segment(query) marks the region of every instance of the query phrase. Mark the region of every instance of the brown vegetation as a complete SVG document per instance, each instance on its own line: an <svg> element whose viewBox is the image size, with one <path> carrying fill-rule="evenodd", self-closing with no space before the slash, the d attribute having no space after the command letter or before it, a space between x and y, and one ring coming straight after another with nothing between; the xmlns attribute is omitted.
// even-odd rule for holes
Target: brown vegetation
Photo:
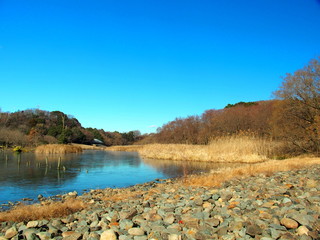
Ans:
<svg viewBox="0 0 320 240"><path fill-rule="evenodd" d="M0 212L0 222L9 221L19 222L26 221L45 219L49 219L53 218L66 216L73 213L85 208L85 204L80 200L73 199L69 199L64 202L55 202L48 205L44 205L38 204L17 206L13 209L5 212Z"/></svg>
<svg viewBox="0 0 320 240"><path fill-rule="evenodd" d="M139 152L140 150L141 149L145 147L145 145L127 145L123 146L113 146L105 148L105 150L113 151L117 151L134 152Z"/></svg>
<svg viewBox="0 0 320 240"><path fill-rule="evenodd" d="M292 146L291 150L296 154L307 152L319 154L320 152L320 58L311 60L308 65L292 74L287 74L279 90L275 92L276 96L281 99L273 115L273 135L279 138L287 140Z"/></svg>
<svg viewBox="0 0 320 240"><path fill-rule="evenodd" d="M313 165L320 164L320 158L292 158L294 159L280 160L270 160L266 162L254 164L233 168L223 168L213 172L210 174L191 176L186 177L183 181L185 185L200 186L219 186L225 182L232 179L237 178L243 178L257 175L261 174L269 176L276 172L283 171L287 171L305 168Z"/></svg>
<svg viewBox="0 0 320 240"><path fill-rule="evenodd" d="M234 135L214 138L208 145L170 144L151 144L127 146L115 146L110 148L106 148L106 150L121 151L137 151L143 157L151 159L181 160L192 161L217 162L227 162L231 163L235 162L250 163L265 161L269 158L276 156L283 145L279 142L273 141L267 138L259 137L252 135L241 135Z"/></svg>
<svg viewBox="0 0 320 240"><path fill-rule="evenodd" d="M73 146L79 147L84 150L105 150L106 148L107 147L101 146L92 145L78 144L70 144Z"/></svg>
<svg viewBox="0 0 320 240"><path fill-rule="evenodd" d="M61 144L49 144L47 145L43 145L39 146L35 149L35 153L38 154L59 154L76 153L80 153L82 152L82 148L78 146Z"/></svg>
<svg viewBox="0 0 320 240"><path fill-rule="evenodd" d="M245 103L239 104L219 110L209 110L205 112L200 116L192 116L185 118L178 118L164 125L158 129L158 133L143 140L143 144L149 140L149 143L153 143L194 144L209 144L212 138L228 135L238 134L242 132L252 132L259 136L270 136L270 131L271 127L269 123L271 119L273 108L276 101L261 101L254 104L247 104Z"/></svg>

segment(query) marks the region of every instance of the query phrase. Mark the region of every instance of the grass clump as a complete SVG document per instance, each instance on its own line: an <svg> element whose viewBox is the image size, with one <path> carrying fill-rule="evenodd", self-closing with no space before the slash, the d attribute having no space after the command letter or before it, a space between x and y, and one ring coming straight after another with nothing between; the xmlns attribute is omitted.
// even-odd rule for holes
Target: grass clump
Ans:
<svg viewBox="0 0 320 240"><path fill-rule="evenodd" d="M85 208L85 204L81 200L73 199L69 199L63 202L55 202L48 205L35 204L33 205L25 205L17 206L13 209L4 212L0 212L0 222L11 221L17 222L37 220L44 219L50 219L59 217L63 217L81 210Z"/></svg>
<svg viewBox="0 0 320 240"><path fill-rule="evenodd" d="M39 146L35 149L35 153L38 154L59 154L76 153L80 153L82 152L82 148L78 146L62 144L49 144L47 145L43 145Z"/></svg>

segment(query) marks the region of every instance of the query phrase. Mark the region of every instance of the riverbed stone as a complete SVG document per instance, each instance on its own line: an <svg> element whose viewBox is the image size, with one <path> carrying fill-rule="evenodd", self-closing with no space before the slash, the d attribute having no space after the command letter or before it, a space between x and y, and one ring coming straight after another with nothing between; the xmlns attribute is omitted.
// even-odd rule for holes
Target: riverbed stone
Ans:
<svg viewBox="0 0 320 240"><path fill-rule="evenodd" d="M17 227L12 227L8 229L5 233L5 238L9 239L14 237L14 236L18 234L18 232L16 228Z"/></svg>
<svg viewBox="0 0 320 240"><path fill-rule="evenodd" d="M141 228L135 227L130 229L129 228L128 232L130 235L137 236L144 235L144 232Z"/></svg>
<svg viewBox="0 0 320 240"><path fill-rule="evenodd" d="M34 228L38 226L39 222L37 221L29 221L26 226L28 228Z"/></svg>
<svg viewBox="0 0 320 240"><path fill-rule="evenodd" d="M117 238L117 236L115 232L113 231L115 230L110 229L105 231L101 234L100 240L116 240Z"/></svg>
<svg viewBox="0 0 320 240"><path fill-rule="evenodd" d="M296 231L299 236L301 236L305 234L306 235L308 235L309 231L309 229L305 226L300 226Z"/></svg>
<svg viewBox="0 0 320 240"><path fill-rule="evenodd" d="M50 240L52 236L49 232L40 232L36 234L40 239L41 240Z"/></svg>
<svg viewBox="0 0 320 240"><path fill-rule="evenodd" d="M282 218L280 222L282 222L280 223L288 229L294 229L298 227L298 223L294 220L289 218Z"/></svg>

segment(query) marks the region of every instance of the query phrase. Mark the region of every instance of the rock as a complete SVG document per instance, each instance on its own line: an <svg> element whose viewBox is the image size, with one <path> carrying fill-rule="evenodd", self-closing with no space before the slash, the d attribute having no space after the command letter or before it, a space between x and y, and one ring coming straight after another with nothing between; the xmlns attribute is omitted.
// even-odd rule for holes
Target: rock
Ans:
<svg viewBox="0 0 320 240"><path fill-rule="evenodd" d="M24 234L26 238L26 240L34 240L38 239L35 232L26 232L28 233L24 233Z"/></svg>
<svg viewBox="0 0 320 240"><path fill-rule="evenodd" d="M137 211L136 209L132 209L132 210L125 212L121 212L119 213L120 219L131 219L135 216L136 216L138 212Z"/></svg>
<svg viewBox="0 0 320 240"><path fill-rule="evenodd" d="M5 238L9 239L13 237L18 234L18 232L16 228L17 227L12 227L8 229L5 233Z"/></svg>
<svg viewBox="0 0 320 240"><path fill-rule="evenodd" d="M218 239L225 240L234 240L237 238L232 234L226 234L222 236Z"/></svg>
<svg viewBox="0 0 320 240"><path fill-rule="evenodd" d="M255 237L256 235L260 235L262 234L262 230L258 225L254 224L248 224L247 228L246 229L246 234L250 235L251 237Z"/></svg>
<svg viewBox="0 0 320 240"><path fill-rule="evenodd" d="M144 232L141 228L135 227L128 230L128 232L129 234L135 236L139 236L144 235Z"/></svg>
<svg viewBox="0 0 320 240"><path fill-rule="evenodd" d="M121 229L128 230L133 227L133 223L134 224L131 220L125 219L123 219L119 221L119 225Z"/></svg>
<svg viewBox="0 0 320 240"><path fill-rule="evenodd" d="M171 234L168 236L168 240L181 240L181 236L177 234Z"/></svg>
<svg viewBox="0 0 320 240"><path fill-rule="evenodd" d="M75 191L71 192L70 193L69 191L68 196L73 197L75 197L79 194Z"/></svg>
<svg viewBox="0 0 320 240"><path fill-rule="evenodd" d="M27 228L34 228L38 226L39 222L37 221L29 221L27 224Z"/></svg>
<svg viewBox="0 0 320 240"><path fill-rule="evenodd" d="M220 220L215 218L209 218L211 219L206 219L204 222L209 225L213 227L217 227L220 223Z"/></svg>
<svg viewBox="0 0 320 240"><path fill-rule="evenodd" d="M66 240L78 240L82 235L80 233L72 231L66 231L68 232L63 232L62 235L63 239Z"/></svg>
<svg viewBox="0 0 320 240"><path fill-rule="evenodd" d="M134 236L134 240L147 240L148 239L147 236Z"/></svg>
<svg viewBox="0 0 320 240"><path fill-rule="evenodd" d="M281 224L282 225L286 227L288 229L294 229L298 227L298 223L294 220L289 218L282 218L280 222Z"/></svg>
<svg viewBox="0 0 320 240"><path fill-rule="evenodd" d="M306 235L308 235L309 231L309 229L305 226L300 226L296 231L299 236L301 236L305 234Z"/></svg>
<svg viewBox="0 0 320 240"><path fill-rule="evenodd" d="M41 240L50 240L51 238L51 234L47 232L41 232L36 234L40 239Z"/></svg>
<svg viewBox="0 0 320 240"><path fill-rule="evenodd" d="M101 234L100 239L101 240L117 240L117 237L114 231L115 230L110 229L105 231Z"/></svg>
<svg viewBox="0 0 320 240"><path fill-rule="evenodd" d="M174 215L172 214L167 215L163 220L164 222L165 223L169 225L173 224L175 219Z"/></svg>
<svg viewBox="0 0 320 240"><path fill-rule="evenodd" d="M285 204L288 203L292 203L291 199L288 198L284 198L282 202Z"/></svg>

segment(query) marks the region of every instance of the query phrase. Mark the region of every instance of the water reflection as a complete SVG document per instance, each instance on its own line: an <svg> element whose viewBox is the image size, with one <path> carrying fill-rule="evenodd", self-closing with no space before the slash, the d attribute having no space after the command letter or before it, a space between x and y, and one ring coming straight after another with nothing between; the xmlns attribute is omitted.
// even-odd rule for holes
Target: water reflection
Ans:
<svg viewBox="0 0 320 240"><path fill-rule="evenodd" d="M125 187L136 184L147 182L159 178L167 178L180 176L201 171L204 172L220 166L216 164L187 162L141 159L137 153L127 152L116 152L87 150L80 154L52 155L48 156L44 155L36 155L32 153L13 154L12 152L0 152L0 204L10 201L18 201L25 197L36 199L39 193L46 197L54 195L76 190L80 193L85 189L93 189L111 187ZM59 159L61 159L59 168Z"/></svg>
<svg viewBox="0 0 320 240"><path fill-rule="evenodd" d="M174 177L175 176L181 176L190 174L203 173L209 172L213 170L217 170L222 168L231 167L229 168L237 167L244 164L238 163L216 163L196 161L176 161L170 160L148 159L143 159L142 161L146 164L150 165L158 171L161 171L163 174Z"/></svg>

